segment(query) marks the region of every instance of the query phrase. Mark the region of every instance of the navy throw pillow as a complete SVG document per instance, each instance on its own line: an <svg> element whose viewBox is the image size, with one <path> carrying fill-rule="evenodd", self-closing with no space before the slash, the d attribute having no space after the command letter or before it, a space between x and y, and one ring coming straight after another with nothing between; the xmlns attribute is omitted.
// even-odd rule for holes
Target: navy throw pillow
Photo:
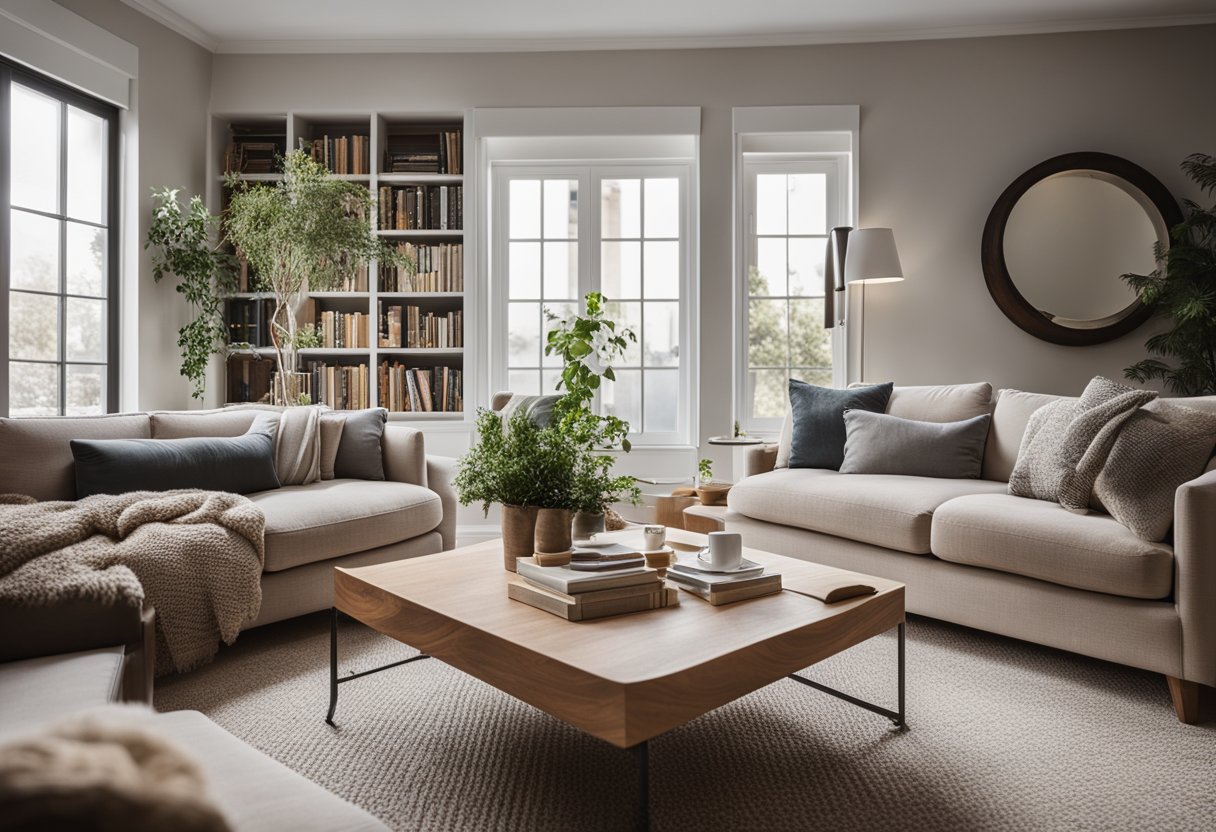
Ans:
<svg viewBox="0 0 1216 832"><path fill-rule="evenodd" d="M815 468L839 470L844 459L844 450L847 436L844 418L845 410L860 410L884 414L893 389L893 382L861 387L843 389L819 387L792 378L788 383L792 422L792 434L789 468Z"/></svg>
<svg viewBox="0 0 1216 832"><path fill-rule="evenodd" d="M142 439L70 440L74 460L77 499L97 494L118 494L136 491L165 491L179 489L196 489L244 494L280 488L274 465L274 447L277 424L274 419L259 416L244 435L233 437L197 437L177 439Z"/></svg>

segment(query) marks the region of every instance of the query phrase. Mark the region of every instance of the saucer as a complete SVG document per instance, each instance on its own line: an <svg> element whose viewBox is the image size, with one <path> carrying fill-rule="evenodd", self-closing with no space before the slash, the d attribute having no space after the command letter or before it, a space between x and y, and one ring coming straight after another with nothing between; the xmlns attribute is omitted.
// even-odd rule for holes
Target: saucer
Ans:
<svg viewBox="0 0 1216 832"><path fill-rule="evenodd" d="M670 545L665 545L656 549L646 549L644 548L639 550L642 555L674 554L674 550Z"/></svg>
<svg viewBox="0 0 1216 832"><path fill-rule="evenodd" d="M679 560L680 566L704 573L729 575L748 572L763 568L761 564L745 559L736 567L732 569L722 569L714 566L708 561L698 555L692 558Z"/></svg>

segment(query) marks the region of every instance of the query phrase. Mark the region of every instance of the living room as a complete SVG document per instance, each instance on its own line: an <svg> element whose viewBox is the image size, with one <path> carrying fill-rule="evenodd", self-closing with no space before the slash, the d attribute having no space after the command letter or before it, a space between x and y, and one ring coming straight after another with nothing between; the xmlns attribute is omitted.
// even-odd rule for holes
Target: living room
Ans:
<svg viewBox="0 0 1216 832"><path fill-rule="evenodd" d="M1208 0L1086 0L822 4L628 3L596 8L474 1L409 8L384 0L328 4L281 0L0 0L0 350L0 620L9 636L0 655L0 828L451 829L1204 828L1216 819L1216 362L1216 158L1216 11Z"/></svg>

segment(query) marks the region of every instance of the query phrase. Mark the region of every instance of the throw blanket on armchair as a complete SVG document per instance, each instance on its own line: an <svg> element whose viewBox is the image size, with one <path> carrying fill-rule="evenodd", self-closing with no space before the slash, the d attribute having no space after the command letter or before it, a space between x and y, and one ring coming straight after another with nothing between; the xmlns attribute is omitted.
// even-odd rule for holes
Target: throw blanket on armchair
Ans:
<svg viewBox="0 0 1216 832"><path fill-rule="evenodd" d="M21 606L47 605L78 598L109 604L150 605L156 609L157 674L188 671L212 659L220 641L231 645L243 625L257 616L261 601L260 579L264 556L264 517L260 509L245 497L233 494L190 490L91 496L78 501L36 502L25 496L0 494L0 602Z"/></svg>

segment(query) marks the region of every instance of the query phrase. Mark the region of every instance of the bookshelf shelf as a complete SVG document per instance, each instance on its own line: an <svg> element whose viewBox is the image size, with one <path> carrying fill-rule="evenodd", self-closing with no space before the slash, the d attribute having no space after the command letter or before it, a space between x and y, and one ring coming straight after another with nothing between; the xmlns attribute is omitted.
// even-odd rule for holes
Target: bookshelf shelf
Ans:
<svg viewBox="0 0 1216 832"><path fill-rule="evenodd" d="M475 329L468 317L470 297L464 290L464 262L474 262L463 248L475 238L468 229L474 210L464 211L465 170L464 113L311 112L247 113L212 116L208 157L208 201L216 212L228 201L224 172L233 160L247 168L241 177L250 182L273 183L283 179L268 160L270 147L279 153L302 145L331 170L361 171L329 174L336 179L367 186L372 196L372 225L458 225L462 228L377 229L376 235L390 244L409 245L420 267L416 282L373 262L351 287L361 291L312 291L298 315L299 324L329 325L324 343L356 343L351 326L367 346L355 348L316 347L298 349L299 371L313 373L314 382L357 392L371 406L389 407L393 421L467 422L471 408L464 405L465 379L471 379L472 349L467 356L464 347L436 348L378 347L384 327L399 327L391 342L406 343L396 308L419 307L428 327L441 318L464 329L452 331L448 342L462 343ZM269 387L269 377L274 371L274 347L264 346L232 351L228 366L227 402L258 400ZM269 344L268 319L273 306L273 292L245 291L232 296L228 321L235 341ZM401 398L415 375L419 392L430 387L432 400ZM419 330L413 344L443 337L443 330ZM412 285L427 289L454 288L460 291L378 291L382 286L395 289ZM348 373L345 383L334 379L343 372Z"/></svg>

